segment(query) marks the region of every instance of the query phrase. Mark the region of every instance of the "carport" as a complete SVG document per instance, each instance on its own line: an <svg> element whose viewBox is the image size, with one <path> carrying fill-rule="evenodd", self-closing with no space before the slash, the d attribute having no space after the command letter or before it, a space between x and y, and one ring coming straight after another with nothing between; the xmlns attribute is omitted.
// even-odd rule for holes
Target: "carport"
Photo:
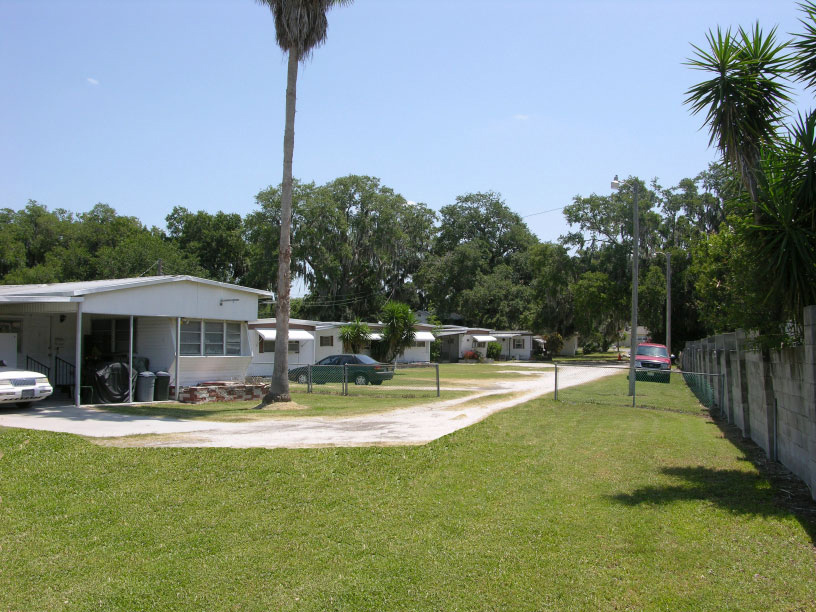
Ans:
<svg viewBox="0 0 816 612"><path fill-rule="evenodd" d="M79 406L83 379L83 366L92 356L111 354L128 364L128 371L133 372L134 356L148 357L153 369L166 369L171 375L177 398L181 386L196 384L203 380L243 380L252 357L252 347L247 337L247 321L257 318L258 298L271 296L269 292L188 276L156 276L148 277L37 285L0 286L0 332L15 336L17 348L12 360L22 367L47 374L54 385L71 387L75 405ZM131 388L128 399L133 400Z"/></svg>

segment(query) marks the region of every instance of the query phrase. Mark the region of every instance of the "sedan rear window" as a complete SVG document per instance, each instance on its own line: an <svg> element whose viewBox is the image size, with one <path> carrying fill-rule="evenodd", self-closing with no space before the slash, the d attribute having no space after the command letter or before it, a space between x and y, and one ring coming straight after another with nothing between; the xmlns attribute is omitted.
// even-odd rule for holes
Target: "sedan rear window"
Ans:
<svg viewBox="0 0 816 612"><path fill-rule="evenodd" d="M366 355L359 354L357 355L356 355L358 362L362 364L373 365L380 363Z"/></svg>

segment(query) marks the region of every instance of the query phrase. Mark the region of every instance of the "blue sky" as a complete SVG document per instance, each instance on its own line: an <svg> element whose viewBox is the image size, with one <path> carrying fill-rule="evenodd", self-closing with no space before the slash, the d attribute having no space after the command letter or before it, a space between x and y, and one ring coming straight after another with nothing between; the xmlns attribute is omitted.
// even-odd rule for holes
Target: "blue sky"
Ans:
<svg viewBox="0 0 816 612"><path fill-rule="evenodd" d="M785 0L697 0L562 1L356 0L353 5L331 11L328 41L300 71L294 169L296 178L321 183L349 173L374 175L408 199L439 209L467 191L495 190L522 216L567 205L576 194L607 193L613 174L658 177L666 187L703 170L716 156L698 117L691 117L682 103L684 91L701 77L682 64L710 27L760 23L784 33L798 30L796 4ZM164 226L164 216L177 204L196 210L248 213L255 208L254 195L265 186L281 182L286 61L274 41L274 24L269 10L249 0L0 0L0 118L0 207L22 208L30 197L53 208L84 211L101 201L150 225ZM568 229L560 212L526 217L530 228L543 240L555 240Z"/></svg>

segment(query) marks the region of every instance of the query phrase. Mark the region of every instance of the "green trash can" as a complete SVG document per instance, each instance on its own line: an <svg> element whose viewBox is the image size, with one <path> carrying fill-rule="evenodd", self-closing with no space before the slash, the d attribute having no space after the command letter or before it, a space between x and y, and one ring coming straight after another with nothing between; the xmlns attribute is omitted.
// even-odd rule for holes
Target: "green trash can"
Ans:
<svg viewBox="0 0 816 612"><path fill-rule="evenodd" d="M139 374L136 386L135 401L140 402L148 402L153 401L155 381L156 381L156 375L152 372L146 371Z"/></svg>
<svg viewBox="0 0 816 612"><path fill-rule="evenodd" d="M156 375L154 391L154 401L165 401L169 399L170 374L167 372L159 371L154 374Z"/></svg>

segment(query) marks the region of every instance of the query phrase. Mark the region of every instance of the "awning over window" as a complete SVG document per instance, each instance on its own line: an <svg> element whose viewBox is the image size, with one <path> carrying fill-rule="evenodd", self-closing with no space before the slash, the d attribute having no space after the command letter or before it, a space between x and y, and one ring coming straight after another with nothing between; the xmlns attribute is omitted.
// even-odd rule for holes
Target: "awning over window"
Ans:
<svg viewBox="0 0 816 612"><path fill-rule="evenodd" d="M289 340L294 340L303 341L314 340L313 336L309 331L293 329L289 331ZM276 329L257 329L257 331L264 340L272 341L276 339Z"/></svg>
<svg viewBox="0 0 816 612"><path fill-rule="evenodd" d="M373 332L369 334L369 340L382 340L383 338L382 333Z"/></svg>
<svg viewBox="0 0 816 612"><path fill-rule="evenodd" d="M478 342L493 342L497 341L497 337L490 335L474 335L473 338Z"/></svg>
<svg viewBox="0 0 816 612"><path fill-rule="evenodd" d="M415 333L415 341L435 341L436 339L431 332L423 331L419 331Z"/></svg>

